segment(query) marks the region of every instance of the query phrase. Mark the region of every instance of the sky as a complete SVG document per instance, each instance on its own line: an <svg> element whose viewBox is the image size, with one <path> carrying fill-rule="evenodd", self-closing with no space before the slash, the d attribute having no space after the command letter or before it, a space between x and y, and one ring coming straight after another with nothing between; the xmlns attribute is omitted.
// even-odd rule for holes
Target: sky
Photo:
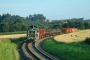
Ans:
<svg viewBox="0 0 90 60"><path fill-rule="evenodd" d="M0 0L0 15L8 13L12 15L18 15L24 17L35 14L43 14L47 19L54 20L64 19L79 18L90 19L90 0Z"/></svg>

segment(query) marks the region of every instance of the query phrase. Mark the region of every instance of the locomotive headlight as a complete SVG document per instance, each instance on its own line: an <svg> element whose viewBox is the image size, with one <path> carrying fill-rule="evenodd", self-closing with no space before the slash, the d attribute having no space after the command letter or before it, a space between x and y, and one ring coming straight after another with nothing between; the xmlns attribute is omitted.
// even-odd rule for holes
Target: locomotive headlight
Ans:
<svg viewBox="0 0 90 60"><path fill-rule="evenodd" d="M34 37L30 37L30 39L34 39Z"/></svg>

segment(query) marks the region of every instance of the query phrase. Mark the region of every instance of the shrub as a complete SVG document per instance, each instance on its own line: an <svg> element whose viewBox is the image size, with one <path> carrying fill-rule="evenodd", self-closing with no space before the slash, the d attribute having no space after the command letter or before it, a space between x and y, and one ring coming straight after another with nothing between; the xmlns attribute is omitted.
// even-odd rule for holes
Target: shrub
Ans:
<svg viewBox="0 0 90 60"><path fill-rule="evenodd" d="M85 43L90 44L90 37L88 37L85 39Z"/></svg>

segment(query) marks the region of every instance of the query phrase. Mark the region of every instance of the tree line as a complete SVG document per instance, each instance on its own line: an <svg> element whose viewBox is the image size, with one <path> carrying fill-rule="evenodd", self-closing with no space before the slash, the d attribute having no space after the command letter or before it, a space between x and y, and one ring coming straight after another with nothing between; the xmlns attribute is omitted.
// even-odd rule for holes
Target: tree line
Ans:
<svg viewBox="0 0 90 60"><path fill-rule="evenodd" d="M85 20L82 18L77 18L79 19L74 18L72 19L64 20L60 20L53 23L52 21L52 24L54 24L50 27L55 28L77 28L82 30L83 29L90 29L90 20Z"/></svg>
<svg viewBox="0 0 90 60"><path fill-rule="evenodd" d="M38 14L30 15L26 17L22 17L18 15L12 15L8 13L6 14L0 15L0 32L9 32L22 31L26 31L29 25L34 25L34 24L39 25L41 20L41 22L46 19L43 15L44 14ZM40 20L40 21L39 22L39 20ZM37 21L37 24L36 23Z"/></svg>
<svg viewBox="0 0 90 60"><path fill-rule="evenodd" d="M36 14L30 15L26 17L22 17L18 15L12 15L8 13L6 14L0 15L0 32L9 32L22 31L26 31L29 26L31 25L35 25L39 27L40 28L41 28L45 29L43 28L48 29L50 28L51 29L56 29L61 28L59 29L64 28L71 28L86 29L90 29L90 20L85 20L82 18L78 18L77 20L77 18L62 20L54 20L50 22L50 20L46 19L46 17L42 14Z"/></svg>

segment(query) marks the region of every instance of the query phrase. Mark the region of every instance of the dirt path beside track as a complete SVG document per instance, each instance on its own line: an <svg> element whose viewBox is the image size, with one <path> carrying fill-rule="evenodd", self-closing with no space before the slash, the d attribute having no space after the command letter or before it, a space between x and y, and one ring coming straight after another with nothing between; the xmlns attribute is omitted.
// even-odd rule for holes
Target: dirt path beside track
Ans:
<svg viewBox="0 0 90 60"><path fill-rule="evenodd" d="M26 34L15 34L11 35L0 35L0 38L15 38L26 37Z"/></svg>

